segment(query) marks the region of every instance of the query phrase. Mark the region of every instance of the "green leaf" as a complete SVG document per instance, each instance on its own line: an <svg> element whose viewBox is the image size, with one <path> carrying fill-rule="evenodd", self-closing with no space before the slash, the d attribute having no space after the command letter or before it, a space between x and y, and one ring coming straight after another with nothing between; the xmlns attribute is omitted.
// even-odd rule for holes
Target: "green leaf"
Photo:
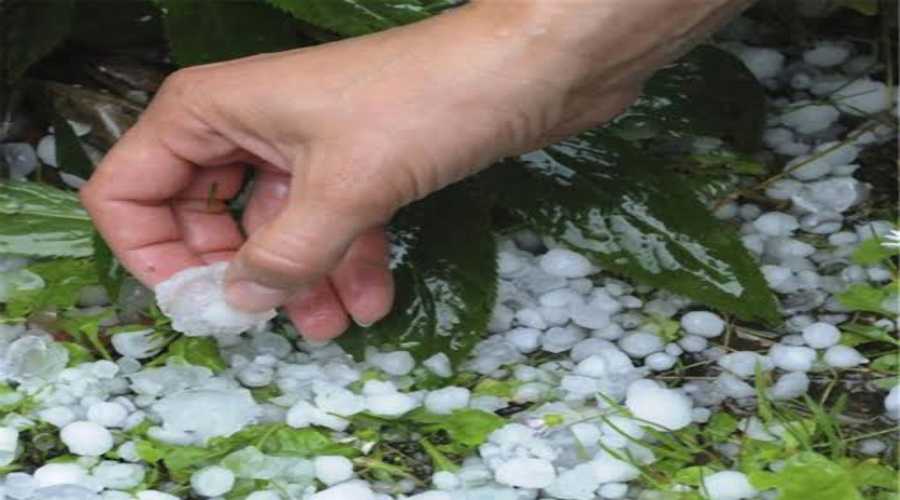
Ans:
<svg viewBox="0 0 900 500"><path fill-rule="evenodd" d="M341 345L356 356L361 356L366 346L391 347L407 350L420 360L443 352L455 361L461 360L480 339L484 332L494 305L496 290L496 248L486 204L458 188L442 191L415 205L396 221L394 228L396 244L403 248L394 271L396 294L393 311L389 316L368 328L356 327L339 339Z"/></svg>
<svg viewBox="0 0 900 500"><path fill-rule="evenodd" d="M114 314L114 310L105 310L96 314L84 315L68 315L60 318L58 323L61 328L84 344L85 340L108 361L113 358L100 337L100 323L110 318Z"/></svg>
<svg viewBox="0 0 900 500"><path fill-rule="evenodd" d="M690 466L692 467L687 467L677 472L674 477L675 481L679 484L683 484L692 486L696 486L700 485L704 478L716 473L715 470L705 466Z"/></svg>
<svg viewBox="0 0 900 500"><path fill-rule="evenodd" d="M173 58L182 67L216 62L263 53L282 51L296 47L298 42L292 19L261 1L231 1L217 0L204 2L180 0L157 0L164 14L164 23L170 44Z"/></svg>
<svg viewBox="0 0 900 500"><path fill-rule="evenodd" d="M857 486L872 486L893 491L898 491L898 475L897 471L887 465L880 463L878 459L872 458L864 460L858 462L852 459L848 459L842 465L848 472Z"/></svg>
<svg viewBox="0 0 900 500"><path fill-rule="evenodd" d="M503 380L485 379L479 382L475 387L473 391L474 395L479 396L486 396L502 398L512 398L515 393L524 382L512 379Z"/></svg>
<svg viewBox="0 0 900 500"><path fill-rule="evenodd" d="M890 373L896 373L900 368L900 353L896 352L892 352L878 357L868 367L874 371Z"/></svg>
<svg viewBox="0 0 900 500"><path fill-rule="evenodd" d="M748 477L755 488L762 489L777 489L780 493L777 499L782 500L808 500L814 498L818 500L864 500L854 485L853 477L847 470L823 456L809 452L801 452L788 459L782 470L777 473L759 472L751 472Z"/></svg>
<svg viewBox="0 0 900 500"><path fill-rule="evenodd" d="M285 456L299 458L310 458L320 455L331 455L354 456L358 453L354 448L337 443L321 431L309 428L295 429L285 425L275 424L272 431L265 434L265 439L257 443L258 448L264 453L275 456Z"/></svg>
<svg viewBox="0 0 900 500"><path fill-rule="evenodd" d="M93 174L94 166L69 122L60 115L58 111L54 108L51 113L54 130L56 153L60 170L67 173L75 175L86 180Z"/></svg>
<svg viewBox="0 0 900 500"><path fill-rule="evenodd" d="M459 409L454 411L449 415L436 415L421 411L415 412L409 416L410 420L422 425L422 429L426 432L433 432L441 430L447 432L453 441L466 447L473 448L482 444L489 438L490 434L507 423L505 419L495 414L475 409Z"/></svg>
<svg viewBox="0 0 900 500"><path fill-rule="evenodd" d="M860 345L877 342L882 342L889 343L900 346L900 341L895 337L882 328L872 325L865 325L857 323L850 323L841 325L842 334L840 344L854 347Z"/></svg>
<svg viewBox="0 0 900 500"><path fill-rule="evenodd" d="M731 435L736 432L739 426L738 420L733 416L727 413L717 412L711 416L710 420L704 427L703 433L706 440L713 443L723 443L730 439Z"/></svg>
<svg viewBox="0 0 900 500"><path fill-rule="evenodd" d="M890 258L898 256L898 249L885 246L880 238L872 238L864 241L858 245L851 256L851 259L857 264L865 266L876 264Z"/></svg>
<svg viewBox="0 0 900 500"><path fill-rule="evenodd" d="M83 288L98 283L96 274L91 261L84 259L58 259L31 265L28 270L42 278L44 282L44 287L29 292L16 295L7 302L6 314L13 318L21 318L34 311L47 311L51 310L64 311L74 307Z"/></svg>
<svg viewBox="0 0 900 500"><path fill-rule="evenodd" d="M662 134L672 137L705 136L728 139L741 151L752 151L759 148L765 119L765 100L763 88L740 60L726 51L710 46L702 46L695 49L683 58L659 71L648 81L643 93L634 104L606 127L625 137L632 136L639 138Z"/></svg>
<svg viewBox="0 0 900 500"><path fill-rule="evenodd" d="M846 291L835 294L835 297L841 305L855 311L865 311L881 313L888 313L883 307L883 305L890 295L890 286L883 288L876 288L870 285L858 284L853 284L848 287Z"/></svg>
<svg viewBox="0 0 900 500"><path fill-rule="evenodd" d="M3 48L4 57L0 58L0 86L13 83L21 77L30 66L49 53L65 40L70 30L72 4L70 0L47 0L43 1L25 0L6 0L0 4L0 44Z"/></svg>
<svg viewBox="0 0 900 500"><path fill-rule="evenodd" d="M58 342L65 347L69 354L68 367L74 367L84 363L94 361L94 358L89 349L80 344L72 342Z"/></svg>
<svg viewBox="0 0 900 500"><path fill-rule="evenodd" d="M175 359L188 364L210 368L215 373L219 373L226 370L228 366L222 357L221 352L215 339L208 337L192 337L182 336L170 344L167 350L167 354L161 357L165 360Z"/></svg>
<svg viewBox="0 0 900 500"><path fill-rule="evenodd" d="M207 446L177 446L150 440L142 440L137 443L136 449L141 458L149 463L163 462L168 469L177 471L198 467L252 445L261 452L269 455L308 458L320 455L339 455L352 456L358 452L351 447L337 443L320 431L308 428L295 429L283 424L263 424L248 427L229 437L212 438Z"/></svg>
<svg viewBox="0 0 900 500"><path fill-rule="evenodd" d="M602 130L595 130L534 153L507 160L486 173L485 177L498 201L543 233L591 258L599 265L642 282L692 298L706 305L734 313L745 319L762 319L775 323L779 318L776 302L759 269L759 264L749 255L732 229L713 218L686 183L627 142L606 136Z"/></svg>
<svg viewBox="0 0 900 500"><path fill-rule="evenodd" d="M459 470L459 466L457 465L439 449L427 439L422 439L420 442L421 446L431 459L435 470L438 471L446 471L455 472Z"/></svg>
<svg viewBox="0 0 900 500"><path fill-rule="evenodd" d="M80 206L78 200L72 193L60 190L47 185L33 182L0 181L0 254L9 254L36 257L83 257L91 255L92 251L91 239L93 230L89 217Z"/></svg>
<svg viewBox="0 0 900 500"><path fill-rule="evenodd" d="M358 36L383 30L421 20L436 12L457 3L449 0L424 1L420 0L407 0L400 2L393 0L268 0L272 4L304 21L345 36Z"/></svg>

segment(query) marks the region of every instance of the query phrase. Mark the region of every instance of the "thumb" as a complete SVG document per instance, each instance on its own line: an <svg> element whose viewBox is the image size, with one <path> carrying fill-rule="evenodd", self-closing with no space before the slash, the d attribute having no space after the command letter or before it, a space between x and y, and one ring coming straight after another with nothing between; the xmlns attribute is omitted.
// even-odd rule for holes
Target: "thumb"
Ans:
<svg viewBox="0 0 900 500"><path fill-rule="evenodd" d="M304 188L303 192L294 193L288 204L277 217L254 232L240 249L228 270L225 287L227 300L235 307L249 311L260 311L280 306L296 295L301 294L336 268L353 241L365 231L382 223L384 218L374 216L377 210L367 209L359 204L327 198L327 193L313 194Z"/></svg>

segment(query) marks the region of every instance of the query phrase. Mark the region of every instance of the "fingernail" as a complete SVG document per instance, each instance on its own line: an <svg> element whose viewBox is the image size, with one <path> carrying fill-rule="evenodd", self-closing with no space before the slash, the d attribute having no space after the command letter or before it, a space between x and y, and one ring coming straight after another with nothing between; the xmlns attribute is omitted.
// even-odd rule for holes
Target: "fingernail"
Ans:
<svg viewBox="0 0 900 500"><path fill-rule="evenodd" d="M246 311L257 312L262 311L280 306L290 298L297 291L293 290L278 289L266 286L252 281L242 280L231 284L226 287L226 299L232 306Z"/></svg>
<svg viewBox="0 0 900 500"><path fill-rule="evenodd" d="M352 318L355 324L359 326L359 327L366 328L370 327L375 323L373 322L364 322L360 321L355 318Z"/></svg>

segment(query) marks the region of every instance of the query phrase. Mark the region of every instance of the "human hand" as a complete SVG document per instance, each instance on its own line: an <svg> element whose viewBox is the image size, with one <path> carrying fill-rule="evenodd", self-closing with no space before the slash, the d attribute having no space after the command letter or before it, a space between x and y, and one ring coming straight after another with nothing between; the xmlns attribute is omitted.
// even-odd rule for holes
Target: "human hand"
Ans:
<svg viewBox="0 0 900 500"><path fill-rule="evenodd" d="M186 268L231 259L225 292L234 306L255 311L283 305L300 331L310 339L331 339L346 329L350 318L364 325L378 320L389 311L393 295L386 240L382 228L396 209L475 172L499 158L536 149L610 119L633 99L642 80L654 69L674 57L741 2L722 0L643 0L639 10L634 2L582 0L571 2L483 0L413 25L336 43L185 69L170 76L136 126L109 152L82 193L82 201L123 265L149 287ZM257 168L253 191L239 226L226 209L226 202L238 194L248 163Z"/></svg>

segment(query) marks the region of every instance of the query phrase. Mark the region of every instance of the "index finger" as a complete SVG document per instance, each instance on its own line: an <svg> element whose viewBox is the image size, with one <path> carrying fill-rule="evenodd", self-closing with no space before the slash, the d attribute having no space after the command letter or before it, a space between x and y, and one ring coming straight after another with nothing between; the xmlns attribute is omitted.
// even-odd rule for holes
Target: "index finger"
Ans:
<svg viewBox="0 0 900 500"><path fill-rule="evenodd" d="M192 185L197 177L197 170L204 168L180 155L165 143L160 134L160 127L151 120L142 119L111 149L81 193L82 202L90 214L98 230L125 267L145 285L152 287L178 271L207 263L190 244L172 202L188 191L198 191L196 185ZM221 174L240 177L240 172L225 168ZM227 224L235 225L226 212L220 215L228 219ZM206 172L201 176L211 181L215 177ZM230 193L221 193L215 196L219 198Z"/></svg>

